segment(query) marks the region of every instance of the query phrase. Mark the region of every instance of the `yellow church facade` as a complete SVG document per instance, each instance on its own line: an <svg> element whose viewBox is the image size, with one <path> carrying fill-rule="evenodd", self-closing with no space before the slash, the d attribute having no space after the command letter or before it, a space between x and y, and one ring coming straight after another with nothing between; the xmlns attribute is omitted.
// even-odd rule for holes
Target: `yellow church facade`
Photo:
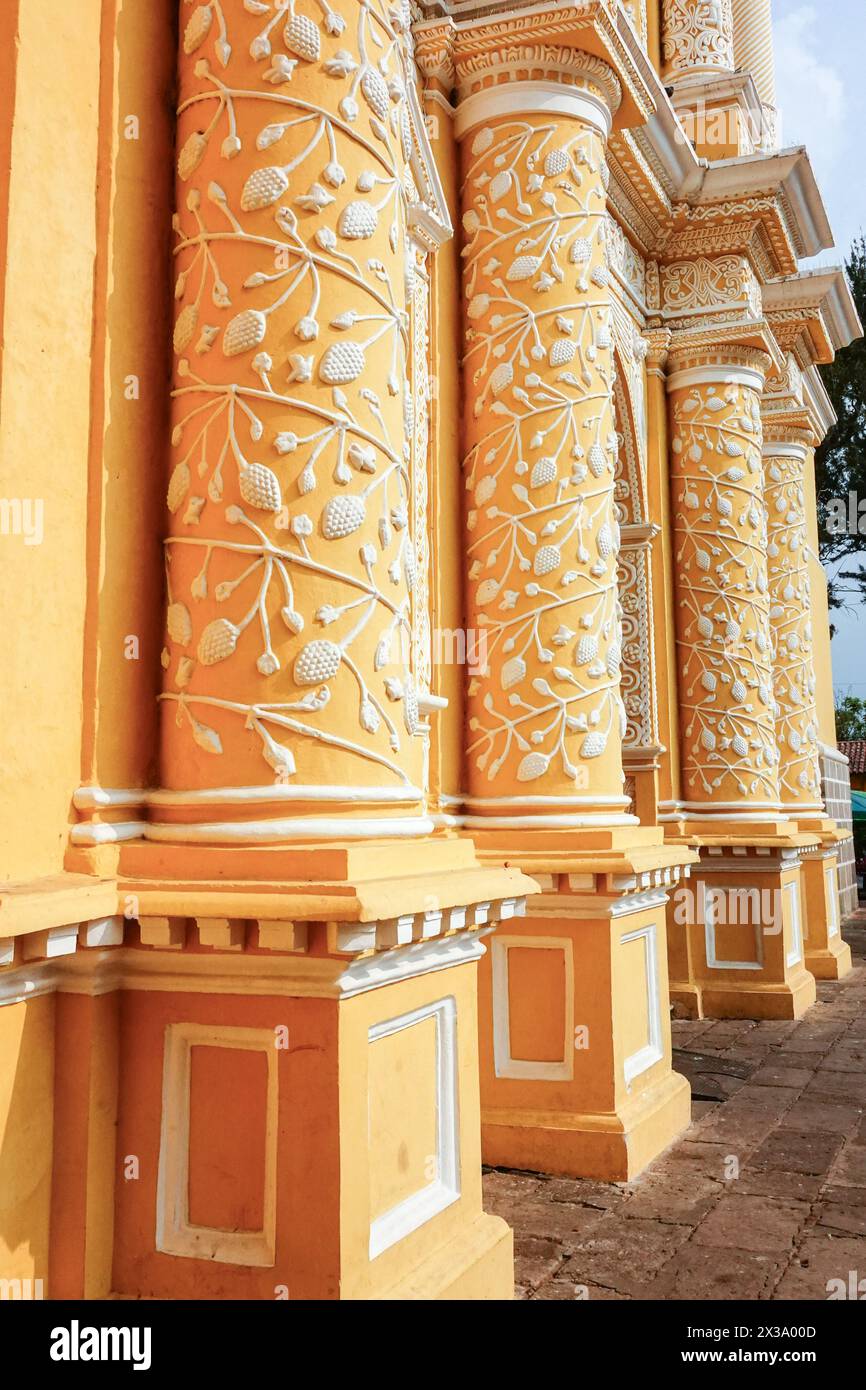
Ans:
<svg viewBox="0 0 866 1390"><path fill-rule="evenodd" d="M834 420L817 368L861 333L843 270L799 271L834 242L806 150L779 145L769 0L649 0L487 4L466 0L12 0L3 11L2 593L6 664L0 790L0 1279L51 1298L499 1299L512 1297L512 1235L481 1203L481 1163L618 1182L633 1178L688 1127L691 1093L671 1064L670 1016L797 1019L852 963L840 929L852 840L836 818L848 765L836 749L826 583L819 561L813 454Z"/></svg>

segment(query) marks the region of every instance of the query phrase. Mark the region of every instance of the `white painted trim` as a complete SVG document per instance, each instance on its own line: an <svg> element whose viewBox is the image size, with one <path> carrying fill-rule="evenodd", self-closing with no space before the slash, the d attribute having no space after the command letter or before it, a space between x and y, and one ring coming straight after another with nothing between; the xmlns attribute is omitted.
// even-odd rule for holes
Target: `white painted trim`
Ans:
<svg viewBox="0 0 866 1390"><path fill-rule="evenodd" d="M147 805L174 806L232 803L278 803L288 801L337 801L404 804L420 801L424 794L420 789L410 785L393 787L283 784L283 782L256 786L176 790L157 788L134 789L130 788L105 788L94 785L80 786L73 795L73 806L80 811L98 811L110 808L139 807Z"/></svg>
<svg viewBox="0 0 866 1390"><path fill-rule="evenodd" d="M486 952L481 940L493 930L494 923L472 931L463 931L457 936L419 942L395 948L354 961L337 979L339 997L347 998L381 986L417 977L454 966L479 960Z"/></svg>
<svg viewBox="0 0 866 1390"><path fill-rule="evenodd" d="M806 444L774 442L770 440L764 440L762 444L762 457L767 458L793 458L801 462L805 461L810 451L810 447Z"/></svg>
<svg viewBox="0 0 866 1390"><path fill-rule="evenodd" d="M100 996L119 989L167 992L320 998L347 998L390 984L479 960L486 950L482 938L490 933L501 915L499 903L476 907L478 925L472 930L382 951L354 961L341 970L338 959L312 957L301 951L277 955L233 952L203 954L173 950L90 947L56 959L5 967L0 973L0 1007L55 992ZM523 907L518 902L518 911L506 915L520 915Z"/></svg>
<svg viewBox="0 0 866 1390"><path fill-rule="evenodd" d="M120 822L80 823L72 826L70 830L70 843L74 845L97 845L109 843L116 843L143 838L147 828L147 821L125 821Z"/></svg>
<svg viewBox="0 0 866 1390"><path fill-rule="evenodd" d="M764 389L764 374L758 370L738 364L720 363L718 364L684 369L671 373L668 377L668 388L670 392L696 385L713 384L719 385L736 384L752 389L759 393Z"/></svg>
<svg viewBox="0 0 866 1390"><path fill-rule="evenodd" d="M398 804L420 802L425 794L420 789L413 786L382 787L372 786L316 786L274 784L257 787L221 788L181 791L155 789L146 793L146 804L154 806L181 806L189 804L250 803L274 803L299 801Z"/></svg>
<svg viewBox="0 0 866 1390"><path fill-rule="evenodd" d="M456 798L441 797L443 804L447 801L475 808L484 807L498 808L534 806L566 810L593 807L620 809L630 805L630 798L623 796L599 796L591 795L583 797L517 795L498 797L474 797L467 795L458 803Z"/></svg>
<svg viewBox="0 0 866 1390"><path fill-rule="evenodd" d="M432 1017L436 1025L436 1116L437 1178L370 1222L369 1235L369 1257L371 1261L429 1221L460 1198L460 1137L458 1081L457 1016L455 999L450 996L372 1026L368 1031L368 1045L418 1024Z"/></svg>
<svg viewBox="0 0 866 1390"><path fill-rule="evenodd" d="M460 825L470 829L529 829L541 827L549 829L566 829L632 827L640 825L638 817L625 815L595 816L561 815L531 815L507 817L495 817L466 815L460 818Z"/></svg>
<svg viewBox="0 0 866 1390"><path fill-rule="evenodd" d="M495 1076L505 1078L548 1081L573 1080L574 1002L574 979L573 946L571 937L512 936L494 936L491 947L494 1062ZM565 995L563 1057L559 1063L516 1059L511 1056L508 953L511 948L557 950L563 954L565 967Z"/></svg>
<svg viewBox="0 0 866 1390"><path fill-rule="evenodd" d="M774 813L773 818L778 819L778 814L782 809L782 802L762 801L750 799L746 801L730 801L708 802L687 801L669 804L675 805L687 812L692 811L711 811L716 813L712 818L718 820L724 812L739 815L745 806L757 807L762 811L768 811Z"/></svg>
<svg viewBox="0 0 866 1390"><path fill-rule="evenodd" d="M803 958L803 942L802 919L799 880L784 885L782 891L791 895L790 902L791 940L791 949L786 952L786 966L789 968L802 962Z"/></svg>
<svg viewBox="0 0 866 1390"><path fill-rule="evenodd" d="M623 1066L625 1083L628 1089L637 1077L664 1058L658 960L658 933L656 923L650 923L620 937L620 945L623 946L633 941L643 939L644 944L649 1040L642 1048L624 1059Z"/></svg>
<svg viewBox="0 0 866 1390"><path fill-rule="evenodd" d="M827 930L829 940L840 934L840 910L837 863L834 854L831 862L824 867L825 885L825 893L829 904Z"/></svg>
<svg viewBox="0 0 866 1390"><path fill-rule="evenodd" d="M605 101L591 92L552 81L509 80L480 90L458 102L455 119L455 134L459 141L480 124L511 116L539 115L544 116L560 115L579 120L593 127L607 141L612 125L612 114ZM569 68L568 75L572 80L580 74Z"/></svg>
<svg viewBox="0 0 866 1390"><path fill-rule="evenodd" d="M284 840L332 839L338 841L366 839L422 837L433 832L433 822L427 817L417 817L369 819L308 817L304 818L230 822L194 823L162 823L148 822L143 833L147 841L216 844L253 843L257 844L278 843Z"/></svg>
<svg viewBox="0 0 866 1390"><path fill-rule="evenodd" d="M277 1056L273 1031L190 1023L173 1023L166 1026L163 1077L161 1128L157 1193L156 1249L166 1254L249 1267L272 1267L275 1261L278 1106ZM190 1053L195 1045L264 1052L267 1060L267 1079L263 1230L255 1232L238 1232L191 1225L189 1221L189 1157Z"/></svg>

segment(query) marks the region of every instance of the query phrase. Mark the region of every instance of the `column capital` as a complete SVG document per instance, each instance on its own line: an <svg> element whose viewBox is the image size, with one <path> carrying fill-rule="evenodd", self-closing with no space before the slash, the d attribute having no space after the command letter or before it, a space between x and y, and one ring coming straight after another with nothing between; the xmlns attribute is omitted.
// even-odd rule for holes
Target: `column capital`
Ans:
<svg viewBox="0 0 866 1390"><path fill-rule="evenodd" d="M454 44L455 26L452 19L445 17L419 24L413 30L415 60L425 83L437 84L446 95L452 93L455 83Z"/></svg>
<svg viewBox="0 0 866 1390"><path fill-rule="evenodd" d="M588 86L597 88L606 111L605 134L615 118L617 126L627 127L646 122L655 110L655 101L646 74L646 65L630 27L621 25L611 0L583 0L579 3L539 6L516 1L493 16L486 5L461 5L459 21L438 18L419 22L413 28L419 64L424 71L424 49L440 71L453 60L459 100L464 103L485 89L508 85L514 111L514 84L518 82L539 88L537 104L517 110L551 110L550 97L563 87L581 90ZM450 45L450 58L442 57L442 45ZM545 84L554 85L545 100ZM464 132L471 125L464 120Z"/></svg>
<svg viewBox="0 0 866 1390"><path fill-rule="evenodd" d="M816 434L804 413L792 411L763 417L763 453L765 458L791 455L805 458L809 451L817 446Z"/></svg>
<svg viewBox="0 0 866 1390"><path fill-rule="evenodd" d="M771 354L756 343L736 341L718 341L717 335L707 332L696 334L686 332L682 334L674 333L668 364L668 384L670 390L703 383L734 382L760 392L773 362Z"/></svg>
<svg viewBox="0 0 866 1390"><path fill-rule="evenodd" d="M642 337L647 346L646 359L646 368L649 373L663 375L668 362L673 335L670 329L664 328L651 328L644 331Z"/></svg>
<svg viewBox="0 0 866 1390"><path fill-rule="evenodd" d="M594 126L605 139L609 136L614 116L622 102L622 87L612 68L600 58L564 44L546 44L527 42L509 42L504 37L499 46L455 55L458 98L456 131L459 138L482 123L503 116L522 116L545 113L576 117Z"/></svg>

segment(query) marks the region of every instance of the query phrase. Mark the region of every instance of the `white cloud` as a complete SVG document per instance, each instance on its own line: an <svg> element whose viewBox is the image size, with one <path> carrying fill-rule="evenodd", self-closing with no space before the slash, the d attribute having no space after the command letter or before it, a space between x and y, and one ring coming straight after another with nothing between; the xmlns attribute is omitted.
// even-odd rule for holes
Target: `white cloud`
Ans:
<svg viewBox="0 0 866 1390"><path fill-rule="evenodd" d="M806 144L819 176L823 170L829 173L843 156L845 143L846 92L844 82L837 69L826 61L826 13L823 21L814 4L803 4L790 11L774 25L778 102L781 120L780 134L782 146Z"/></svg>

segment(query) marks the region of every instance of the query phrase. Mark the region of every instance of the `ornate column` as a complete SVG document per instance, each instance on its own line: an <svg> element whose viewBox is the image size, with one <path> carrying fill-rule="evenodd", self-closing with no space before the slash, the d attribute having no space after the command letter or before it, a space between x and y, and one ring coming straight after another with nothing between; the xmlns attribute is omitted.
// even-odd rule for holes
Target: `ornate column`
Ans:
<svg viewBox="0 0 866 1390"><path fill-rule="evenodd" d="M469 839L434 834L426 812L426 716L431 712L427 529L428 258L451 231L419 109L407 5L213 0L180 6L173 420L168 488L167 603L160 790L150 796L145 841L120 847L121 891L138 922L125 987L132 1041L119 1123L123 1152L159 1154L159 1179L128 1184L117 1200L116 1290L132 1294L302 1298L511 1297L511 1232L481 1211L475 971L483 937L535 886L516 871L479 865ZM262 1161L249 1166L231 1136L238 1132ZM350 1194L341 1184L346 1151L354 1154ZM402 864L395 845L410 841L411 860ZM405 1076L412 1075L413 1105L405 1107Z"/></svg>
<svg viewBox="0 0 866 1390"><path fill-rule="evenodd" d="M616 577L620 540L614 494L617 446L613 404L612 307L606 256L606 139L621 98L621 83L608 63L582 49L574 31L588 24L587 7L563 7L531 21L515 13L457 35L458 135L462 147L467 624L486 634L487 667L468 682L467 822L485 861L521 863L544 890L524 930L500 935L483 967L481 986L482 1144L488 1162L618 1179L637 1173L686 1123L685 1094L669 1063L662 905L691 855L663 847L661 831L640 826L627 812L622 767L621 628ZM656 892L640 897L643 865L653 868Z"/></svg>
<svg viewBox="0 0 866 1390"><path fill-rule="evenodd" d="M315 832L316 813L345 815L342 833L368 834L371 809L385 833L423 833L424 695L429 678L424 583L425 459L416 447L425 409L424 314L416 295L426 259L418 226L424 196L411 180L419 129L407 48L384 9L368 5L346 16L327 9L321 24L285 5L260 14L257 33L242 6L183 8L180 76L174 410L167 552L168 608L162 756L164 788L191 795L171 799L172 818L224 820L223 839L238 839L246 821L260 838L279 839ZM198 832L162 824L160 836L182 838ZM448 234L427 211L427 237Z"/></svg>
<svg viewBox="0 0 866 1390"><path fill-rule="evenodd" d="M777 148L777 123L775 63L772 21L772 0L732 0L734 65L752 75L762 106L764 121L762 148L770 150Z"/></svg>
<svg viewBox="0 0 866 1390"><path fill-rule="evenodd" d="M752 153L764 143L764 110L748 71L736 72L735 39L731 0L662 0L662 78L673 90L673 102L689 139L701 157L718 160Z"/></svg>
<svg viewBox="0 0 866 1390"><path fill-rule="evenodd" d="M604 134L620 95L614 75L601 61L564 49L551 55L550 66L561 80L563 113L544 120L532 107L509 119L511 90L483 91L467 99L460 114L464 160L466 450L468 623L487 634L487 672L472 679L469 690L468 776L473 810L503 816L518 803L522 814L601 814L609 824L625 824L621 750L625 716L619 689L621 653L616 564L620 540L614 505L615 436L611 312L605 259ZM470 128L468 122L478 109L487 114Z"/></svg>
<svg viewBox="0 0 866 1390"><path fill-rule="evenodd" d="M669 372L671 486L674 547L683 822L678 831L702 849L701 869L693 876L694 896L677 902L671 929L687 935L690 980L677 980L672 992L686 1007L720 1016L797 1017L814 1000L815 984L804 968L799 880L800 843L782 811L776 733L765 498L762 462L762 393L771 358L756 345L719 341L720 328L713 335L684 331L671 352Z"/></svg>
<svg viewBox="0 0 866 1390"><path fill-rule="evenodd" d="M822 797L819 755L820 745L816 702L817 674L815 669L806 508L806 471L815 436L809 426L778 415L767 417L764 433L764 470L769 521L768 554L780 791L785 810L804 832L820 834L820 845L804 854L803 879L806 915L806 960L809 970L819 978L841 978L852 970L850 948L841 938L837 870L837 845L844 836L826 815Z"/></svg>
<svg viewBox="0 0 866 1390"><path fill-rule="evenodd" d="M671 477L677 582L677 642L679 651L683 794L687 808L701 814L778 818L780 807L774 721L766 553L766 526L761 465L761 390L769 359L757 350L735 347L674 350L669 379L671 422Z"/></svg>
<svg viewBox="0 0 866 1390"><path fill-rule="evenodd" d="M663 76L666 81L673 82L702 73L713 75L734 69L734 35L731 0L662 0L662 42Z"/></svg>

